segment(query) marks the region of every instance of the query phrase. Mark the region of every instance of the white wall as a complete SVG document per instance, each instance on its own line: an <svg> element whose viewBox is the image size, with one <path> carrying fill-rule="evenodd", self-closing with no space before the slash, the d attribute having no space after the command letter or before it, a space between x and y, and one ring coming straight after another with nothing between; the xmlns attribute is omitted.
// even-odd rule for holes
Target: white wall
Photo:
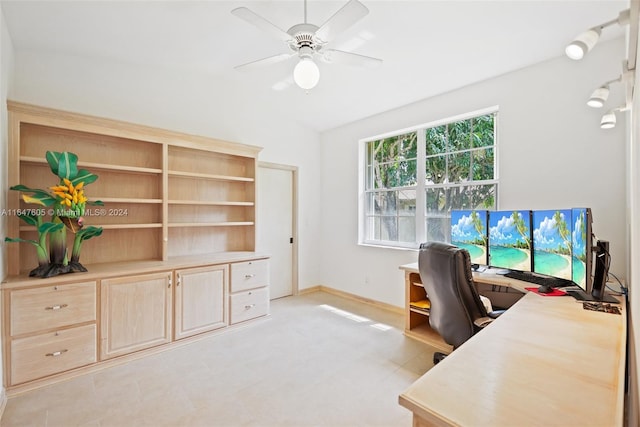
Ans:
<svg viewBox="0 0 640 427"><path fill-rule="evenodd" d="M638 284L640 276L640 225L637 220L640 216L640 97L637 92L640 87L640 73L636 72L634 96L630 121L629 138L627 146L627 178L628 186L627 190L628 204L627 222L629 233L628 279L630 312L629 330L629 360L628 360L630 376L629 380L628 425L633 426L640 425L640 395L639 391L640 377L638 362L638 355L640 355L640 339L638 335L640 331L640 289ZM637 54L640 59L640 45Z"/></svg>
<svg viewBox="0 0 640 427"><path fill-rule="evenodd" d="M217 75L193 74L101 60L28 51L17 51L15 57L15 86L11 99L23 102L178 131L264 147L259 160L299 166L299 246L300 250L299 281L300 289L319 284L318 264L319 248L315 243L319 240L319 222L320 166L318 160L320 153L318 134L288 120L284 113L271 111L269 102L258 102L254 99L242 99L224 89L226 85L212 84Z"/></svg>
<svg viewBox="0 0 640 427"><path fill-rule="evenodd" d="M7 127L7 120L6 99L11 94L11 90L13 73L13 48L11 39L6 26L4 15L0 8L0 188L3 189L7 188L8 177L7 172L7 142L8 138ZM0 282L7 276L6 253L4 239L6 236L6 216L0 216ZM7 207L7 198L6 191L0 191L0 212ZM5 395L4 388L0 386L0 406ZM2 377L2 354L0 354L0 377Z"/></svg>
<svg viewBox="0 0 640 427"><path fill-rule="evenodd" d="M417 261L417 252L411 251L357 246L358 216L358 140L364 138L469 112L494 105L499 105L498 139L499 209L543 209L586 206L593 208L594 230L598 237L610 241L613 261L612 271L623 277L626 273L625 182L625 118L618 114L618 126L612 130L600 130L599 123L603 111L590 109L585 103L592 91L601 84L620 76L624 50L624 39L619 39L598 45L583 61L577 62L561 57L356 122L322 134L322 192L323 220L322 265L331 267L323 269L322 284L398 306L404 306L403 276L398 265ZM617 107L616 101L622 101L622 87L613 87L609 106Z"/></svg>

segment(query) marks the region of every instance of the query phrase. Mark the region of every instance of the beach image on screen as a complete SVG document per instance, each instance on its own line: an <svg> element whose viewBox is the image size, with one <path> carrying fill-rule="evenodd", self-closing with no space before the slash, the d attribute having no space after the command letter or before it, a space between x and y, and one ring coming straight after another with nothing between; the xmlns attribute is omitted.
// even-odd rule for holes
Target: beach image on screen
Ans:
<svg viewBox="0 0 640 427"><path fill-rule="evenodd" d="M472 263L487 265L487 254L486 250L487 244L487 231L486 227L487 221L487 211L451 210L451 244L467 250L469 252Z"/></svg>
<svg viewBox="0 0 640 427"><path fill-rule="evenodd" d="M578 209L573 208L572 211L572 280L582 288L586 290L587 284L587 252L589 249L587 244L589 236L588 226L587 209L582 208Z"/></svg>
<svg viewBox="0 0 640 427"><path fill-rule="evenodd" d="M494 267L505 268L514 270L531 271L531 234L530 211L489 211L489 264Z"/></svg>
<svg viewBox="0 0 640 427"><path fill-rule="evenodd" d="M572 278L571 263L571 210L550 210L546 211L533 211L533 236L534 258L534 272L571 280Z"/></svg>

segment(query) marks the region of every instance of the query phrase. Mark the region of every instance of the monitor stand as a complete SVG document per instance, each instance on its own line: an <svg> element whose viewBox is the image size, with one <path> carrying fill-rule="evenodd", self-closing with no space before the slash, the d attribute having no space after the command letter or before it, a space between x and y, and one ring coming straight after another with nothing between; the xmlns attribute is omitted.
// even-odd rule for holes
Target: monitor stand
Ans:
<svg viewBox="0 0 640 427"><path fill-rule="evenodd" d="M611 295L606 294L600 299L594 297L590 294L582 290L567 290L566 293L573 297L577 300L581 301L594 302L602 302L619 304L620 302L619 300Z"/></svg>

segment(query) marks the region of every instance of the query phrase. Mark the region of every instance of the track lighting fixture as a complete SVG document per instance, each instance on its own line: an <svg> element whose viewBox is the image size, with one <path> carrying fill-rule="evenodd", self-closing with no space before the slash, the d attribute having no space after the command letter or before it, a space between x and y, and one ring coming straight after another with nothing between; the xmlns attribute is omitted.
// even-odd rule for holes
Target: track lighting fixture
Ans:
<svg viewBox="0 0 640 427"><path fill-rule="evenodd" d="M627 10L620 12L618 18L607 22L592 28L580 34L566 47L565 52L568 57L575 60L580 60L595 46L599 39L602 29L603 29L614 24L625 25L629 23L630 15L630 11L628 8Z"/></svg>
<svg viewBox="0 0 640 427"><path fill-rule="evenodd" d="M609 95L610 89L609 91L609 86L610 85L606 84L594 90L594 91L587 102L587 105L594 108L599 108L603 107Z"/></svg>
<svg viewBox="0 0 640 427"><path fill-rule="evenodd" d="M630 109L629 103L628 105L621 106L608 111L607 113L602 116L601 121L600 127L603 129L611 129L615 127L617 121L616 116L616 112L622 112Z"/></svg>
<svg viewBox="0 0 640 427"><path fill-rule="evenodd" d="M610 129L615 127L616 123L616 119L615 110L611 110L602 116L601 121L600 127L603 129Z"/></svg>
<svg viewBox="0 0 640 427"><path fill-rule="evenodd" d="M594 90L586 104L593 108L602 108L607 100L610 92L610 85L614 83L626 83L630 81L633 76L631 72L626 68L626 64L623 64L624 72L617 79L611 80L601 85L601 86Z"/></svg>

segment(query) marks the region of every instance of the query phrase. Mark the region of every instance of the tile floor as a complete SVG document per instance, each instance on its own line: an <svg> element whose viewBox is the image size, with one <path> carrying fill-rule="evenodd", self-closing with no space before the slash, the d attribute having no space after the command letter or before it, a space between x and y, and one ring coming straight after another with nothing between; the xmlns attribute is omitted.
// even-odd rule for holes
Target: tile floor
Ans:
<svg viewBox="0 0 640 427"><path fill-rule="evenodd" d="M272 301L271 315L267 320L165 352L10 398L0 423L3 427L22 426L294 426L411 426L411 412L398 405L398 394L430 368L433 348L403 336L403 316L321 292Z"/></svg>

